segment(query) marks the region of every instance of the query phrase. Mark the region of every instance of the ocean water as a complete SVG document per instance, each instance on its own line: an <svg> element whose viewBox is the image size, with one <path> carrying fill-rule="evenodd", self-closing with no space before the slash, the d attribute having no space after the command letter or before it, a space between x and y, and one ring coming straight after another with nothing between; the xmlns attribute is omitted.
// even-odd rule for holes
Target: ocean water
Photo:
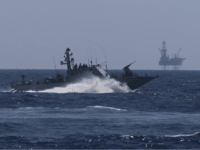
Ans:
<svg viewBox="0 0 200 150"><path fill-rule="evenodd" d="M144 149L187 148L195 149L200 147L200 71L167 71L139 70L133 71L139 74L144 74L159 75L159 77L153 80L132 92L125 84L121 86L116 80L102 80L96 77L88 79L84 79L78 83L68 85L62 88L56 88L43 91L11 92L10 81L21 81L21 72L25 75L27 80L31 80L36 81L46 77L55 77L55 70L0 70L0 148L10 148L15 149L22 148L43 149L47 148L54 149L74 148L79 149L92 148L96 149L119 148L123 149L132 148ZM66 75L66 70L59 70L59 73ZM120 70L112 70L113 73L120 74Z"/></svg>

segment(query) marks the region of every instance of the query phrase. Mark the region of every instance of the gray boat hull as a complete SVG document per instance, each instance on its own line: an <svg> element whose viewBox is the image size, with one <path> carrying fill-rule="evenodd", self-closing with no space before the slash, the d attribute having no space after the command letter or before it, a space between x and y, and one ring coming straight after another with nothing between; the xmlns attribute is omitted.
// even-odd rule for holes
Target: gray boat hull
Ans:
<svg viewBox="0 0 200 150"><path fill-rule="evenodd" d="M101 68L97 66L93 66L93 67L82 68L73 72L70 76L67 76L66 80L65 80L61 82L49 82L47 83L43 81L40 81L38 85L38 83L34 83L30 84L22 83L11 86L14 90L18 92L29 91L41 91L54 88L57 87L65 87L70 84L79 82L80 81L85 78L89 78L93 76L98 76L96 77L102 78L106 77L106 73L105 71L103 72Z"/></svg>
<svg viewBox="0 0 200 150"><path fill-rule="evenodd" d="M137 89L138 88L150 81L159 76L140 76L138 77L114 77L114 79L122 83L126 83L131 90Z"/></svg>

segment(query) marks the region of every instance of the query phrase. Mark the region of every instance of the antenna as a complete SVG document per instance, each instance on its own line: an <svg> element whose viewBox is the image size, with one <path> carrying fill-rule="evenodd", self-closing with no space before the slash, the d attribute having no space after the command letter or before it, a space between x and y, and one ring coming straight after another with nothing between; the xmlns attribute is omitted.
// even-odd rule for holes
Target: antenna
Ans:
<svg viewBox="0 0 200 150"><path fill-rule="evenodd" d="M87 50L88 62L88 67L89 65L89 57L88 50Z"/></svg>
<svg viewBox="0 0 200 150"><path fill-rule="evenodd" d="M24 83L24 79L25 77L19 69L18 70L19 72L22 76L22 80Z"/></svg>
<svg viewBox="0 0 200 150"><path fill-rule="evenodd" d="M55 57L52 56L54 60L54 62L55 72L57 73L56 65L55 61Z"/></svg>
<svg viewBox="0 0 200 150"><path fill-rule="evenodd" d="M94 47L95 52L95 56L96 64L97 66L97 60L96 49Z"/></svg>
<svg viewBox="0 0 200 150"><path fill-rule="evenodd" d="M17 69L21 75L23 75L21 71L19 70L21 69Z"/></svg>
<svg viewBox="0 0 200 150"><path fill-rule="evenodd" d="M162 44L162 49L166 49L166 42L164 40Z"/></svg>
<svg viewBox="0 0 200 150"><path fill-rule="evenodd" d="M107 58L105 52L101 46L99 44L92 40L88 40L88 42L92 42L96 44L96 45L100 47L100 48L103 52L105 56L106 62L106 72L107 70Z"/></svg>
<svg viewBox="0 0 200 150"><path fill-rule="evenodd" d="M181 48L180 48L177 54L177 57L179 57L179 55Z"/></svg>
<svg viewBox="0 0 200 150"><path fill-rule="evenodd" d="M92 66L92 52L90 48L91 58L91 62L90 60L91 64L91 68Z"/></svg>

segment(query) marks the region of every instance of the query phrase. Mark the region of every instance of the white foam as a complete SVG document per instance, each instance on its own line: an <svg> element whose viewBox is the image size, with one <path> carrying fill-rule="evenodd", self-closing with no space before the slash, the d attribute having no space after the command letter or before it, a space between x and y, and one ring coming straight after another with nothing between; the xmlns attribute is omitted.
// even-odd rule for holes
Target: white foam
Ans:
<svg viewBox="0 0 200 150"><path fill-rule="evenodd" d="M3 92L12 92L13 93L17 91L13 89L1 89L0 91Z"/></svg>
<svg viewBox="0 0 200 150"><path fill-rule="evenodd" d="M89 106L87 107L94 108L107 109L115 110L120 111L126 111L126 109L123 109L111 107L104 106L100 106L96 105L98 106Z"/></svg>
<svg viewBox="0 0 200 150"><path fill-rule="evenodd" d="M129 135L122 135L121 137L122 139L120 140L130 140L130 138L135 138L133 136Z"/></svg>
<svg viewBox="0 0 200 150"><path fill-rule="evenodd" d="M105 118L116 118L116 112L115 114L111 113L105 113L105 111L104 109L107 109L114 111L125 111L125 110L117 108L107 107L103 106L100 108L105 108L100 110L102 110L102 111L101 115L94 113L90 113L96 110L97 109L93 108L92 109L88 107L82 108L62 108L54 106L56 107L54 108L35 107L21 107L16 109L10 108L1 108L0 110L0 114L1 118L77 118L82 119L87 118L89 117L93 119L102 117ZM121 113L120 116L118 117L121 117ZM77 113L78 111L78 115Z"/></svg>
<svg viewBox="0 0 200 150"><path fill-rule="evenodd" d="M107 78L105 79L101 79L97 77L93 76L89 78L85 78L79 82L78 83L70 84L65 87L57 87L52 89L42 90L44 91L39 91L37 92L44 93L120 93L131 92L129 88L126 84L121 85L120 82L116 81L117 80ZM36 92L34 91L26 91L29 92Z"/></svg>
<svg viewBox="0 0 200 150"><path fill-rule="evenodd" d="M192 134L185 134L171 135L165 135L165 137L183 137L192 136L196 136L200 135L200 132L196 132Z"/></svg>

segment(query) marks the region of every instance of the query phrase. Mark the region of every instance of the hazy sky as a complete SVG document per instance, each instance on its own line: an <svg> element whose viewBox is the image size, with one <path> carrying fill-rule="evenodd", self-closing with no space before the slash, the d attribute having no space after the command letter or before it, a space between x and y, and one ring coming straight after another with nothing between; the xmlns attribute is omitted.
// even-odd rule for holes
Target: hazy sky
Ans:
<svg viewBox="0 0 200 150"><path fill-rule="evenodd" d="M108 69L120 69L135 60L137 61L134 65L129 68L134 69L162 69L158 64L160 57L160 53L158 49L162 47L162 41L166 40L167 52L170 57L181 48L180 57L187 58L183 62L181 69L186 70L200 70L200 13L200 0L57 0L0 0L0 69L54 69L54 64L53 57L55 57L56 67L64 70L66 66L60 66L60 61L64 59L63 54L68 46L74 54L75 62L80 63L87 63L88 59L92 57L95 63L95 50L97 57L98 64L105 61L105 55L99 46L93 42L88 41L93 40L101 46L106 54L108 62Z"/></svg>

